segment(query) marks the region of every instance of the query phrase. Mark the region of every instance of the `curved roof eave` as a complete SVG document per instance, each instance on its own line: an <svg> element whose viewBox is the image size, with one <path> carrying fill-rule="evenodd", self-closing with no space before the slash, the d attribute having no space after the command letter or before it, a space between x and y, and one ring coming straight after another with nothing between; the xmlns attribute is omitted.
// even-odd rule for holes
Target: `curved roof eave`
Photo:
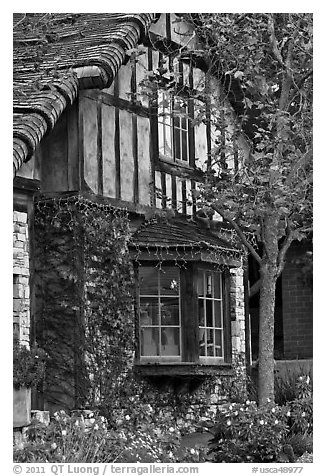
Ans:
<svg viewBox="0 0 326 476"><path fill-rule="evenodd" d="M20 167L31 158L42 138L51 131L66 107L75 101L79 90L92 88L101 89L109 87L125 59L126 53L130 48L134 47L142 41L153 21L157 18L157 14L140 14L126 15L126 23L121 26L121 31L118 42L116 38L100 49L100 53L91 59L87 58L78 60L78 66L72 66L69 73L59 78L54 77L49 80L41 91L29 95L24 93L14 99L13 149L13 168L15 176Z"/></svg>

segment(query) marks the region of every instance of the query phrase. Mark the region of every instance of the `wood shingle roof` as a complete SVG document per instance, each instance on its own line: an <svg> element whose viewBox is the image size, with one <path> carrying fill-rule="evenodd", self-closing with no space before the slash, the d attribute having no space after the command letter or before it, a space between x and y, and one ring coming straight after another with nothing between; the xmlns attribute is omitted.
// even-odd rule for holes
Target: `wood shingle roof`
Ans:
<svg viewBox="0 0 326 476"><path fill-rule="evenodd" d="M13 85L14 109L13 132L13 162L15 174L22 164L30 159L43 136L51 130L66 107L76 99L79 89L109 87L121 66L126 59L127 52L143 40L151 24L156 19L157 14L142 13L134 14L105 14L101 13L91 14L82 13L78 14L49 13L47 14L14 14Z"/></svg>

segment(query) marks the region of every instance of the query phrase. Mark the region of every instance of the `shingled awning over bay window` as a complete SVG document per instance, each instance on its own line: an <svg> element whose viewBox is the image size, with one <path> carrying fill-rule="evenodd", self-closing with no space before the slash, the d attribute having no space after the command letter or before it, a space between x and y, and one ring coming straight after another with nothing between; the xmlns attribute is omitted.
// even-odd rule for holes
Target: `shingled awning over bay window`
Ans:
<svg viewBox="0 0 326 476"><path fill-rule="evenodd" d="M214 232L193 220L180 217L166 218L168 217L156 217L142 224L134 234L130 246L130 251L133 258L137 261L174 261L178 262L199 261L214 263L223 267L236 267L241 266L242 250L218 236L218 232Z"/></svg>

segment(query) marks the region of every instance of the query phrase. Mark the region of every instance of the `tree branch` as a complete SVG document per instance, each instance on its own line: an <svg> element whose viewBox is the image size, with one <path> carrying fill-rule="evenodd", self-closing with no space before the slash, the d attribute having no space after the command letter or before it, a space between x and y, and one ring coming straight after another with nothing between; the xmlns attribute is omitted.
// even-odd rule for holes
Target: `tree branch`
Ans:
<svg viewBox="0 0 326 476"><path fill-rule="evenodd" d="M272 14L268 14L268 27L270 43L272 48L272 51L276 60L284 67L285 66L283 60L281 52L278 46L275 31L273 14L271 13Z"/></svg>
<svg viewBox="0 0 326 476"><path fill-rule="evenodd" d="M291 170L288 176L285 181L285 185L290 185L292 181L295 177L299 170L305 166L308 161L312 159L313 153L313 151L311 147L305 154L303 154L297 162L295 162L294 166Z"/></svg>
<svg viewBox="0 0 326 476"><path fill-rule="evenodd" d="M244 245L249 251L259 264L261 264L261 258L257 252L254 248L248 241L245 236L243 232L237 223L233 220L225 215L223 211L215 204L213 203L214 204L210 204L211 208L221 215L223 219L229 223L234 229L237 233L241 241Z"/></svg>
<svg viewBox="0 0 326 476"><path fill-rule="evenodd" d="M288 108L290 107L292 103L296 96L300 93L300 89L308 78L313 75L313 70L309 70L300 80L298 84L296 84L296 90L291 97L288 102Z"/></svg>
<svg viewBox="0 0 326 476"><path fill-rule="evenodd" d="M286 237L279 251L278 257L278 261L277 276L280 276L283 270L285 261L285 256L290 246L294 240L295 236L293 230L288 228L288 232Z"/></svg>

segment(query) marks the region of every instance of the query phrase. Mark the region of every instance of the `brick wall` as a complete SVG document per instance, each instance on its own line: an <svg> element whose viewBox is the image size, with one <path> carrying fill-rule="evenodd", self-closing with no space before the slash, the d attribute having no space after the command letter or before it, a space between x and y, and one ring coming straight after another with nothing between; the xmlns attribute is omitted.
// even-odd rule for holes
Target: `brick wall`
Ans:
<svg viewBox="0 0 326 476"><path fill-rule="evenodd" d="M21 342L29 346L30 317L30 299L29 276L29 247L28 222L27 213L14 211L13 218L13 316L14 332Z"/></svg>
<svg viewBox="0 0 326 476"><path fill-rule="evenodd" d="M313 349L313 296L312 289L309 285L305 283L300 272L300 266L294 263L293 260L304 253L309 248L302 244L296 244L290 248L287 257L287 262L282 275L283 321L284 343L284 357L288 359L295 359L299 358L303 359L312 357Z"/></svg>

